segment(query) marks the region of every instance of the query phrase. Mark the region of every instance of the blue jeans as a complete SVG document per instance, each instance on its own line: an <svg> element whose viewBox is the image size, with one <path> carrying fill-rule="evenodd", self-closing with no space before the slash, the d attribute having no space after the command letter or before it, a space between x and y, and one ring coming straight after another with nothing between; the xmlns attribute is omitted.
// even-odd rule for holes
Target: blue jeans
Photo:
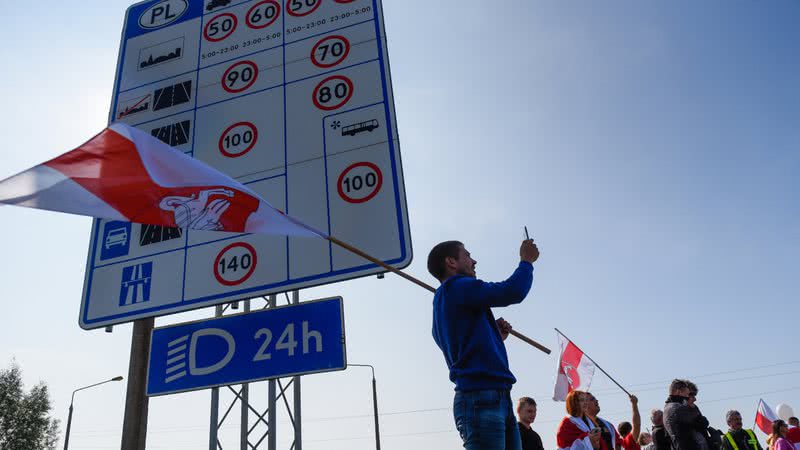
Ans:
<svg viewBox="0 0 800 450"><path fill-rule="evenodd" d="M456 391L454 402L454 415L456 426L467 450L521 450L521 441L509 391L505 390L484 390L466 392Z"/></svg>

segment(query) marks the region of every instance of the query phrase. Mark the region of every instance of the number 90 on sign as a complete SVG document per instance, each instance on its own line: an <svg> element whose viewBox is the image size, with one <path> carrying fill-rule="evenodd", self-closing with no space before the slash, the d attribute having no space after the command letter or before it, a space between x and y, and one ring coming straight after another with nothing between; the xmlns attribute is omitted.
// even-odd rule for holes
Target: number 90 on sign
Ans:
<svg viewBox="0 0 800 450"><path fill-rule="evenodd" d="M257 255L255 249L250 245L244 242L237 242L229 245L222 249L217 256L214 262L214 275L218 282L226 286L233 286L241 284L249 278L253 273L257 264Z"/></svg>
<svg viewBox="0 0 800 450"><path fill-rule="evenodd" d="M246 90L254 84L258 78L259 72L258 66L252 61L244 60L231 65L224 73L221 82L223 89L230 93L238 93Z"/></svg>
<svg viewBox="0 0 800 450"><path fill-rule="evenodd" d="M376 196L380 191L383 179L381 171L375 164L368 162L359 162L349 166L340 174L337 184L338 193L342 199L349 203L358 204L367 202Z"/></svg>

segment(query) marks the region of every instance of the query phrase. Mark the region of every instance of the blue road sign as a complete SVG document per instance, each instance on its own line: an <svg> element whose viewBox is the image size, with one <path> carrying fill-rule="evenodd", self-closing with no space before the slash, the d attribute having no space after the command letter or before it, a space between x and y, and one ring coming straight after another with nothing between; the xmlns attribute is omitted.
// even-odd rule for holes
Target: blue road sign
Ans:
<svg viewBox="0 0 800 450"><path fill-rule="evenodd" d="M145 302L149 302L152 280L153 262L146 262L123 267L122 274L122 279L120 289L119 305L122 306Z"/></svg>
<svg viewBox="0 0 800 450"><path fill-rule="evenodd" d="M147 395L154 396L280 377L346 369L345 336L342 297L336 297L260 311L157 328L153 331L148 371Z"/></svg>
<svg viewBox="0 0 800 450"><path fill-rule="evenodd" d="M111 221L104 225L101 244L100 260L104 260L128 255L130 246L131 226L131 222L115 221Z"/></svg>
<svg viewBox="0 0 800 450"><path fill-rule="evenodd" d="M412 245L381 0L145 0L131 5L125 16L109 118L137 128L245 184L277 208L400 269L412 261ZM96 220L92 229L79 322L82 328L91 329L356 278L379 273L386 269L323 240L258 234L222 233L211 231L146 228L136 223L128 232L106 230L106 220ZM152 261L153 275L148 301L120 304L117 292L126 267ZM197 194L193 204L204 209L223 197Z"/></svg>

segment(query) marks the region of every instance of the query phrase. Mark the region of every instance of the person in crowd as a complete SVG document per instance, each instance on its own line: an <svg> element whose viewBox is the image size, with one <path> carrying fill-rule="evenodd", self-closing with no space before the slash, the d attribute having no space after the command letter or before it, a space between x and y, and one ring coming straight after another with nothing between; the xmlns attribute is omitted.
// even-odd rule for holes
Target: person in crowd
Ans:
<svg viewBox="0 0 800 450"><path fill-rule="evenodd" d="M702 425L698 424L696 439L705 439L709 449L712 450L720 450L722 445L722 440L723 432L710 426L703 427ZM687 380L687 384L689 387L689 394L688 401L689 405L697 408L696 401L699 390L695 383Z"/></svg>
<svg viewBox="0 0 800 450"><path fill-rule="evenodd" d="M671 450L672 445L671 440L663 425L663 410L653 409L650 416L653 427L652 430L652 435L653 441L651 450Z"/></svg>
<svg viewBox="0 0 800 450"><path fill-rule="evenodd" d="M541 438L537 432L532 429L532 425L535 420L537 413L537 405L534 399L530 397L521 397L518 401L517 409L518 421L518 426L521 438L522 450L544 450L543 444Z"/></svg>
<svg viewBox="0 0 800 450"><path fill-rule="evenodd" d="M668 397L663 411L664 426L671 440L673 450L709 450L709 443L705 434L709 424L708 420L702 415L692 399L690 401L690 382L686 380L676 379L670 384Z"/></svg>
<svg viewBox="0 0 800 450"><path fill-rule="evenodd" d="M724 436L722 447L723 450L763 450L754 433L751 429L747 429L743 428L743 423L741 414L735 410L731 410L726 413L726 422L729 428L728 432Z"/></svg>
<svg viewBox="0 0 800 450"><path fill-rule="evenodd" d="M435 292L432 304L432 336L442 352L449 371L449 378L456 385L453 410L456 427L467 450L520 450L521 442L510 393L511 387L517 381L510 370L504 341L513 328L506 320L495 318L491 309L519 303L525 299L532 285L533 275L533 263L539 258L539 251L532 239L522 241L519 251L520 259L515 270L507 280L497 283L487 283L476 278L476 262L460 241L442 242L431 249L427 263L428 270L441 284Z"/></svg>
<svg viewBox="0 0 800 450"><path fill-rule="evenodd" d="M589 422L585 420L584 415L588 398L587 394L581 391L575 390L567 395L565 402L567 416L563 418L558 427L556 437L559 450L595 450L601 448L601 432L599 428L590 426Z"/></svg>
<svg viewBox="0 0 800 450"><path fill-rule="evenodd" d="M619 435L613 424L599 417L600 408L599 401L591 393L587 392L586 395L587 400L584 406L584 411L585 419L590 427L595 427L601 430L600 450L620 450L622 438ZM634 403L635 396L632 396L631 402Z"/></svg>
<svg viewBox="0 0 800 450"><path fill-rule="evenodd" d="M795 450L800 450L800 422L797 417L790 417L788 420L788 428L787 435L786 439L795 446Z"/></svg>
<svg viewBox="0 0 800 450"><path fill-rule="evenodd" d="M785 438L788 431L788 426L784 421L779 419L773 422L772 427L772 432L767 439L767 441L770 450L794 450L794 446Z"/></svg>
<svg viewBox="0 0 800 450"><path fill-rule="evenodd" d="M629 422L621 422L618 426L618 430L619 434L622 438L621 447L626 450L641 450L641 445L637 442L640 436L641 424L641 419L638 407L638 398L632 394L630 398L632 410L632 424Z"/></svg>
<svg viewBox="0 0 800 450"><path fill-rule="evenodd" d="M638 441L637 439L637 444L644 450L652 450L653 446L653 441L651 433L647 432L641 432Z"/></svg>

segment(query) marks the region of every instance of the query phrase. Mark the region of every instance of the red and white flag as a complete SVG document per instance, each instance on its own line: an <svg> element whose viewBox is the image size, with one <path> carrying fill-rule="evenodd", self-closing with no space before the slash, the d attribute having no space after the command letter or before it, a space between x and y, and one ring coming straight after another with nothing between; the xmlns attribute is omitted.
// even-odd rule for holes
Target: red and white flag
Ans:
<svg viewBox="0 0 800 450"><path fill-rule="evenodd" d="M772 434L772 423L779 418L772 408L763 401L763 399L760 399L757 410L755 421L756 425L766 434Z"/></svg>
<svg viewBox="0 0 800 450"><path fill-rule="evenodd" d="M276 209L247 187L204 163L188 156L140 130L121 123L115 123L78 148L0 182L0 203L138 223L204 230L261 233L282 235L328 237L323 233L310 227Z"/></svg>
<svg viewBox="0 0 800 450"><path fill-rule="evenodd" d="M574 390L588 391L595 369L594 363L576 346L571 341L558 333L560 350L561 350L558 367L553 399L557 401L564 401L568 393Z"/></svg>

